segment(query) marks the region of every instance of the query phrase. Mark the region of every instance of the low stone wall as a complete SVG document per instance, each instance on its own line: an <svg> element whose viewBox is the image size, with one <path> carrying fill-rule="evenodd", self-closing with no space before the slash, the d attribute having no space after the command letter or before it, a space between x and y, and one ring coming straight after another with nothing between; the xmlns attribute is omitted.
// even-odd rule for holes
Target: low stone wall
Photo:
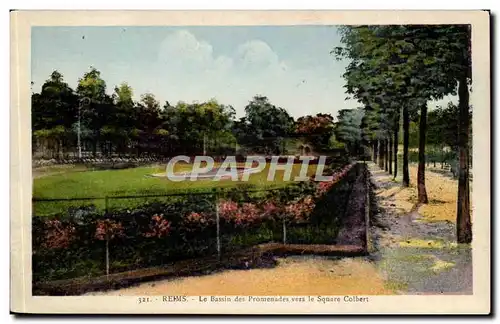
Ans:
<svg viewBox="0 0 500 324"><path fill-rule="evenodd" d="M51 159L47 160L43 159L35 160L32 161L32 167L54 166L57 165L93 165L97 166L101 165L136 164L146 164L155 163L168 162L169 158L118 158L101 158L63 159Z"/></svg>
<svg viewBox="0 0 500 324"><path fill-rule="evenodd" d="M84 158L80 159L76 158L62 159L37 159L32 161L32 167L38 167L58 165L76 165L80 164L96 166L102 165L125 164L140 164L163 163L167 163L173 157L115 157L111 158L105 157L99 157L95 158ZM294 164L302 164L301 156L280 156L277 161L278 163L283 164L288 162L289 157ZM328 156L325 160L326 164L330 164L343 159L339 157L332 157ZM247 161L247 156L236 156L236 162L243 163ZM225 160L226 156L212 156L215 162L221 162ZM319 156L315 156L314 159L310 160L308 164L318 164L319 160ZM271 162L274 156L263 156L266 162L267 163ZM189 161L194 161L195 156L191 156Z"/></svg>

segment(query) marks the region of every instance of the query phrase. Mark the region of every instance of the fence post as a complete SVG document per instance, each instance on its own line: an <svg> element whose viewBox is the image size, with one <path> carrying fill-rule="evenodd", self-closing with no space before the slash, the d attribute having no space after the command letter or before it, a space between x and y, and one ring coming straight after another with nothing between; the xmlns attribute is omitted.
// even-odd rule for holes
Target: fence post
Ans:
<svg viewBox="0 0 500 324"><path fill-rule="evenodd" d="M109 267L110 269L109 262L109 238L107 234L106 236L106 276L109 276Z"/></svg>
<svg viewBox="0 0 500 324"><path fill-rule="evenodd" d="M215 189L214 199L215 203L216 219L216 230L217 254L219 261L221 257L220 232L220 220L218 198L217 189Z"/></svg>

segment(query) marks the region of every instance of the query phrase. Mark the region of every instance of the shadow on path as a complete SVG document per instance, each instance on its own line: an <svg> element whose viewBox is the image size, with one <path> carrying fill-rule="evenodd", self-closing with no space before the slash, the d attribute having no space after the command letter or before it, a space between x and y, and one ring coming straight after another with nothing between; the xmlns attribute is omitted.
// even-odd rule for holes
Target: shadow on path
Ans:
<svg viewBox="0 0 500 324"><path fill-rule="evenodd" d="M378 194L373 194L376 206L376 210L372 216L371 241L373 251L371 257L389 284L401 294L472 294L472 252L469 245L456 245L455 224L448 221L428 222L418 213L418 206L414 205L409 212L398 213L400 202L394 197L406 187L388 195L382 195L399 184L374 164L370 164L372 190L376 190ZM444 177L435 173L429 176Z"/></svg>

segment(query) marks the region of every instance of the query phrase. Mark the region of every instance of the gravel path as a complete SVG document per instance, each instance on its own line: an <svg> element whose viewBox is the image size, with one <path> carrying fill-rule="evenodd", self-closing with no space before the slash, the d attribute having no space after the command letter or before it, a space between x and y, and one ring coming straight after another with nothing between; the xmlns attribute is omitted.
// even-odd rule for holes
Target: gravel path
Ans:
<svg viewBox="0 0 500 324"><path fill-rule="evenodd" d="M326 257L296 256L278 260L278 264L275 268L242 270L229 270L202 276L194 276L171 280L163 280L118 290L105 292L94 292L86 295L140 296L155 295L212 295L275 296L279 295L288 296L317 295L325 296L332 295L384 295L393 294L392 290L386 286L384 281L377 271L374 263L364 258L338 258Z"/></svg>
<svg viewBox="0 0 500 324"><path fill-rule="evenodd" d="M385 279L393 285L400 293L411 294L472 294L472 255L470 245L456 245L455 224L449 221L438 221L430 222L425 218L414 208L401 212L405 206L401 206L404 202L397 200L397 194L384 195L387 191L397 189L401 185L393 181L391 177L372 163L369 167L372 174L372 184L377 192L376 199L379 209L374 218L371 230L374 250L371 256L376 262ZM444 177L436 173L427 172L425 177Z"/></svg>

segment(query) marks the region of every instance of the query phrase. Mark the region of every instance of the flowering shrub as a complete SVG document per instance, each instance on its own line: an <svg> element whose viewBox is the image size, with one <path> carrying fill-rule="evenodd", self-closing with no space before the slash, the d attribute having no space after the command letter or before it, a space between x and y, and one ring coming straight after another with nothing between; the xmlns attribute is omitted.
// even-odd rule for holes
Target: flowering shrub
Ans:
<svg viewBox="0 0 500 324"><path fill-rule="evenodd" d="M63 248L68 247L74 238L75 227L70 224L65 224L58 220L49 220L45 222L46 231L45 238L42 244L42 247L50 249Z"/></svg>
<svg viewBox="0 0 500 324"><path fill-rule="evenodd" d="M355 164L356 163L352 163L337 171L332 174L332 180L330 181L324 181L320 182L317 186L316 193L315 195L317 198L322 196L328 192L336 183L345 177Z"/></svg>
<svg viewBox="0 0 500 324"><path fill-rule="evenodd" d="M339 181L345 177L354 164L350 164L340 170L333 173L331 181L322 181L317 183L314 195L307 195L301 198L297 198L288 202L279 202L275 199L270 199L259 205L252 203L244 203L240 205L236 202L231 200L221 200L218 204L219 214L222 219L239 227L255 224L265 220L277 219L284 216L293 222L300 223L307 222L309 214L312 212L315 206L315 201L325 195ZM190 213L187 217L193 218L198 213Z"/></svg>
<svg viewBox="0 0 500 324"><path fill-rule="evenodd" d="M228 223L232 223L238 226L242 226L251 225L258 222L261 218L262 213L256 205L252 203L244 203L240 206L236 202L229 200L223 200L218 203L219 216Z"/></svg>
<svg viewBox="0 0 500 324"><path fill-rule="evenodd" d="M163 214L158 215L156 214L152 216L152 217L150 225L150 231L147 232L143 234L146 237L155 237L159 238L163 237L168 236L171 230L171 224L168 220L164 219Z"/></svg>
<svg viewBox="0 0 500 324"><path fill-rule="evenodd" d="M222 200L218 202L218 206L219 216L223 219L228 222L230 222L237 218L238 210L238 205L236 202L229 200Z"/></svg>
<svg viewBox="0 0 500 324"><path fill-rule="evenodd" d="M329 182L324 181L319 183L316 192L316 197L320 197L329 191L331 188L335 183L334 181L327 181Z"/></svg>
<svg viewBox="0 0 500 324"><path fill-rule="evenodd" d="M289 217L291 221L299 223L306 222L308 219L308 217L316 205L312 196L307 196L303 198L293 202L289 204L285 207L285 214Z"/></svg>
<svg viewBox="0 0 500 324"><path fill-rule="evenodd" d="M122 236L123 234L123 226L119 223L113 220L107 219L103 220L98 220L96 226L95 238L99 240L109 240L114 238L117 236Z"/></svg>
<svg viewBox="0 0 500 324"><path fill-rule="evenodd" d="M212 218L207 213L201 212L200 213L196 212L191 212L184 218L182 224L184 228L188 231L195 231L199 229L204 229L205 227L213 225L214 222Z"/></svg>
<svg viewBox="0 0 500 324"><path fill-rule="evenodd" d="M275 201L271 200L265 202L262 206L262 217L265 219L274 219L278 217L283 211L283 208L278 205Z"/></svg>
<svg viewBox="0 0 500 324"><path fill-rule="evenodd" d="M252 203L244 203L240 209L240 211L237 215L240 217L236 219L236 224L241 226L241 225L246 223L251 225L257 223L261 220L261 217L262 213L256 205Z"/></svg>

